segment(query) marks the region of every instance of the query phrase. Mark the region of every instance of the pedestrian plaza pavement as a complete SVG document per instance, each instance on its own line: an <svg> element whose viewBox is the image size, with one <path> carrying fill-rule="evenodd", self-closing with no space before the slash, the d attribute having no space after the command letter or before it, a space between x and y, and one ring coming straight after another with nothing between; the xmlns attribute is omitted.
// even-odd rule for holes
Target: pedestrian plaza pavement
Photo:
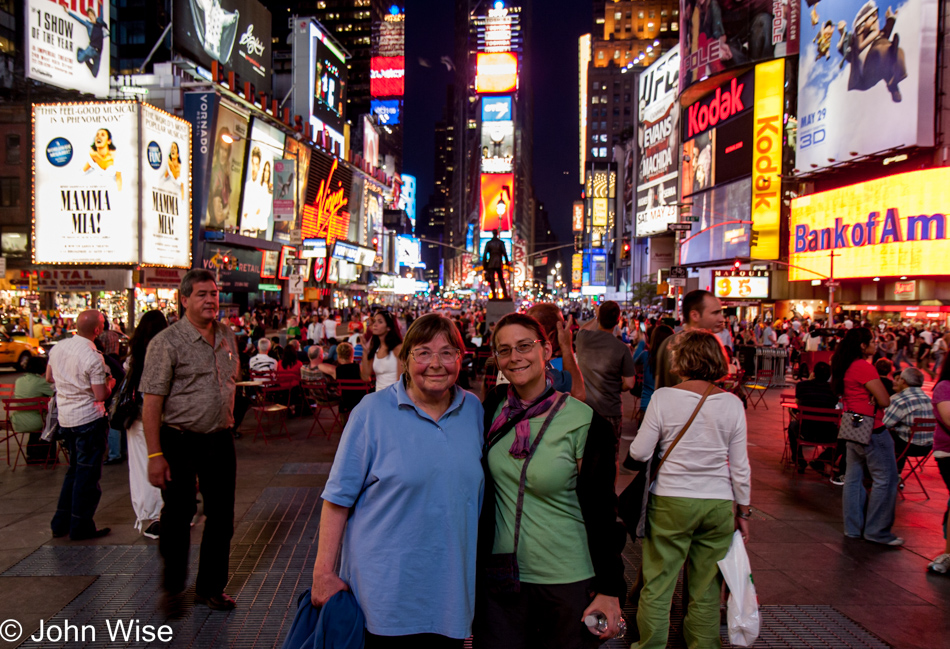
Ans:
<svg viewBox="0 0 950 649"><path fill-rule="evenodd" d="M166 622L159 610L161 564L156 543L134 531L126 464L104 467L97 525L112 527L112 533L102 539L80 542L51 538L49 525L66 468L18 467L15 472L0 462L0 647L98 647L145 646L145 641L110 642L109 631L119 621L138 620L138 626L170 624L172 641L148 645L179 647L280 647L292 619L298 594L309 586L319 521L320 498L339 435L306 438L311 419L290 421L291 440L253 441L249 420L237 445L238 475L235 536L232 545L228 591L239 604L228 614L193 606L180 621ZM804 474L781 468L784 442L778 387L765 398L769 409L747 410L753 482L754 517L748 549L759 599L763 628L756 647L930 648L950 646L950 577L926 574L927 562L942 551L941 520L947 505L947 492L931 460L922 478L931 496L929 500L910 484L906 499L898 501L895 532L907 540L900 549L844 538L841 523L841 489L810 469ZM88 632L84 641L23 641L37 631L41 618L46 626L92 625L95 641ZM624 555L629 583L633 583L639 559L639 545L629 541ZM670 646L682 646L675 633L683 614L678 588L672 611L674 630ZM8 621L15 620L23 627L19 641L5 641L15 628ZM633 421L626 416L623 436L628 442L635 433ZM625 607L631 627L635 627L635 601ZM195 551L203 527L200 523L191 531ZM624 395L628 415L634 400ZM616 639L605 647L628 646ZM619 489L630 479L621 475Z"/></svg>

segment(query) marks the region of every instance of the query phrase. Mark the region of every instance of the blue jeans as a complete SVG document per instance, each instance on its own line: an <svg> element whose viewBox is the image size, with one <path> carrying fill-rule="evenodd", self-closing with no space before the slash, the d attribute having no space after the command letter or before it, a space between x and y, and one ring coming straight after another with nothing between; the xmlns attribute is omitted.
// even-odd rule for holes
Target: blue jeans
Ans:
<svg viewBox="0 0 950 649"><path fill-rule="evenodd" d="M69 455L69 465L61 491L56 512L51 523L52 532L57 536L69 533L71 537L80 537L96 530L93 518L101 496L100 480L109 426L108 417L102 417L92 422L76 427L61 427L60 431Z"/></svg>
<svg viewBox="0 0 950 649"><path fill-rule="evenodd" d="M898 537L890 530L894 522L899 478L897 470L893 439L885 432L871 434L870 443L866 446L847 441L847 470L844 487L843 502L844 529L846 536L861 537L874 542L887 543ZM872 485L869 497L863 484L865 466L871 475Z"/></svg>
<svg viewBox="0 0 950 649"><path fill-rule="evenodd" d="M123 455L122 450L122 432L116 429L110 428L108 434L108 455L106 459L111 461L121 459Z"/></svg>

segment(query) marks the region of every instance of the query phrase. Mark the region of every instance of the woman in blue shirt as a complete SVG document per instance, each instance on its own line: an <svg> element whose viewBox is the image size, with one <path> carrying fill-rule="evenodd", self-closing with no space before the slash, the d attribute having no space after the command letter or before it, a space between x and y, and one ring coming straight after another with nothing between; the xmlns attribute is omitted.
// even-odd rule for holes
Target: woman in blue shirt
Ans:
<svg viewBox="0 0 950 649"><path fill-rule="evenodd" d="M667 325L659 324L651 329L649 346L639 347L633 358L634 364L640 363L643 367L643 384L640 403L637 417L638 424L641 422L655 390L655 370L657 359L657 351L663 341L674 334L672 328Z"/></svg>
<svg viewBox="0 0 950 649"><path fill-rule="evenodd" d="M481 460L483 409L476 396L457 387L463 343L455 323L439 314L428 314L414 321L403 342L399 360L407 369L394 385L364 397L350 416L340 442L323 496L318 552L313 573L312 602L320 606L342 589L352 591L366 618L366 648L404 646L460 649L470 633L474 613L476 541L484 481ZM339 554L341 558L339 575L334 569Z"/></svg>

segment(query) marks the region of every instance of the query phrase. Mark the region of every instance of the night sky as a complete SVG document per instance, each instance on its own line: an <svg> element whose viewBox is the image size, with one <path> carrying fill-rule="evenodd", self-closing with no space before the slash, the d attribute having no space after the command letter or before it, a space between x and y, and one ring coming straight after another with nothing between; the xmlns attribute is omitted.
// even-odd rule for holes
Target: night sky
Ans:
<svg viewBox="0 0 950 649"><path fill-rule="evenodd" d="M560 241L571 242L570 210L572 202L580 197L578 178L578 151L577 38L592 29L591 3L580 0L558 3L554 12L550 3L535 1L529 40L531 49L525 55L531 57L534 104L534 185L536 195L550 213L555 232ZM453 81L453 75L440 61L442 56L454 57L454 0L406 0L406 84L404 138L404 171L418 177L417 208L420 212L428 201L434 182L434 124L442 118L446 86ZM432 66L427 68L420 64L420 57Z"/></svg>

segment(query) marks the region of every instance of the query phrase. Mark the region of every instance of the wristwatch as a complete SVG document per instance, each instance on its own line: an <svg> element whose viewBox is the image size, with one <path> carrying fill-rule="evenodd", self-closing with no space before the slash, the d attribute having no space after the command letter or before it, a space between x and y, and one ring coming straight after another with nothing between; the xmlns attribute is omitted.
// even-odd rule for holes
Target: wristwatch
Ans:
<svg viewBox="0 0 950 649"><path fill-rule="evenodd" d="M736 517L747 520L751 518L752 509L750 505L748 513L743 513L737 506L736 513Z"/></svg>

